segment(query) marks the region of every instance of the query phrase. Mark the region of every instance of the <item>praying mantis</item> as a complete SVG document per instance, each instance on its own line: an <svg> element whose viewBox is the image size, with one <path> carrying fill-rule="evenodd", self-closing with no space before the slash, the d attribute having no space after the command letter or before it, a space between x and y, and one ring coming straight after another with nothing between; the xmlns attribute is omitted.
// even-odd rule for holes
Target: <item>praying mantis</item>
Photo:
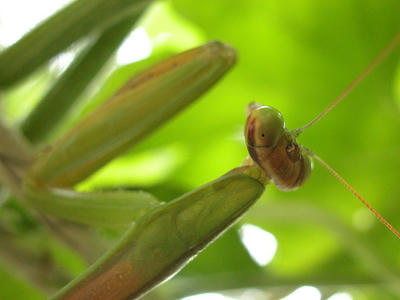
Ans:
<svg viewBox="0 0 400 300"><path fill-rule="evenodd" d="M160 86L159 74L176 68L174 75L189 81L186 77L193 73L197 75L208 68L198 68L196 72L189 68L184 68L195 61L200 64L210 58L215 59L220 65L216 66L215 61L207 66L211 69L215 67L215 73L209 76L218 78L234 64L234 51L217 43L212 43L202 48L185 54L174 60L164 63L134 79L94 116L83 121L71 132L50 148L39 153L23 179L22 190L20 184L19 171L16 165L9 161L5 165L6 169L11 166L18 180L11 176L5 180L11 182L10 187L40 212L93 226L127 227L132 220L138 221L123 238L122 242L104 257L82 276L69 285L53 298L58 299L82 298L95 299L138 297L178 270L199 251L231 225L259 197L268 178L259 166L253 163L247 164L217 180L166 205L160 202L148 193L110 192L93 192L89 194L74 191L70 187L108 159L107 155L114 150L115 143L112 139L109 145L103 142L108 138L113 138L116 133L122 133L121 151L127 148L124 129L129 130L131 123L118 123L124 111L129 111L130 107L120 107L124 100L137 93L144 97L149 96L141 84L146 83L150 86ZM147 132L145 126L164 121L162 111L155 111L153 107L163 107L162 103L141 106L142 110L136 117L148 116L147 122L137 133L138 139ZM172 244L176 248L182 247L174 266L163 272L168 256L162 250ZM96 141L83 133L91 131L99 116L106 116L110 111L116 114L95 130L102 133ZM176 233L175 240L168 240L165 236L157 234L160 229L168 229ZM154 274L135 272L139 270L145 270L151 265L157 275L163 274L154 280ZM130 259L136 255L141 265L133 269ZM168 221L171 216L180 221L175 228ZM175 114L176 102L167 107L172 109L166 113ZM152 243L155 235L159 238L158 248ZM170 87L171 82L162 81L163 87ZM89 151L102 143L104 148ZM152 256L148 262L144 259L150 252ZM107 214L101 211L101 206L107 207ZM237 201L242 198L243 202L233 202L232 198ZM140 277L145 278L140 287ZM130 290L136 283L135 292ZM129 88L137 88L133 93ZM160 265L154 264L156 260Z"/></svg>
<svg viewBox="0 0 400 300"><path fill-rule="evenodd" d="M112 249L91 268L55 295L53 299L124 299L128 297L138 297L160 282L163 278L176 272L193 256L227 228L251 206L271 179L280 189L289 190L302 186L311 173L311 157L325 164L320 158L296 142L296 138L304 128L290 132L285 129L283 120L279 112L271 108L254 103L249 105L245 132L246 142L251 159L245 160L244 164L213 182L166 205L161 204L149 194L141 192L103 192L79 193L67 188L86 176L105 161L111 147L112 151L120 151L126 147L125 131L130 129L129 123L118 122L117 117L124 119L123 114L132 114L141 104L140 100L129 103L127 95L140 93L140 83L156 80L163 85L163 74L182 71L187 76L196 72L184 72L185 68L203 65L202 59L222 59L221 73L234 61L232 50L219 43L214 42L205 46L183 53L144 72L126 84L107 102L91 115L78 124L47 152L39 153L39 159L31 164L23 180L22 188L15 191L41 212L93 226L123 227L136 220L118 245ZM164 239L156 232L162 228L168 228L178 236L173 249L163 249L163 244L172 242ZM151 262L157 272L143 273L145 266ZM382 53L386 54L399 43L399 36ZM90 139L90 134L94 130L104 132L99 138ZM284 167L285 161L298 164L294 167ZM192 228L200 219L202 224L196 230ZM87 152L87 148L96 149L97 145L102 145L94 152ZM386 56L381 54L372 66ZM176 250L178 243L183 241L182 249ZM144 101L152 98L143 93ZM192 245L188 253L186 244ZM170 263L166 255L173 256ZM236 199L231 203L232 192ZM110 140L109 144L104 145L104 140ZM114 125L116 129L108 131ZM86 148L77 146L86 144ZM138 114L139 119L145 114ZM191 214L198 214L195 219ZM155 277L161 272L162 277ZM211 226L207 230L205 224ZM166 81L172 89L170 82Z"/></svg>
<svg viewBox="0 0 400 300"><path fill-rule="evenodd" d="M24 164L22 172L18 168L17 159L7 159L17 147L24 153L22 145L4 128L4 136L9 146L2 149L1 177L18 198L43 213L87 225L117 228L129 228L118 244L83 274L55 295L52 299L123 299L141 296L169 276L175 273L208 244L233 224L259 196L264 187L256 180L239 173L224 176L167 204L159 201L152 195L141 191L120 191L85 193L74 191L71 187L147 134L152 129L173 115L213 85L234 64L236 56L234 49L219 42L211 42L166 60L132 78L106 102L76 125L49 149L39 153Z"/></svg>

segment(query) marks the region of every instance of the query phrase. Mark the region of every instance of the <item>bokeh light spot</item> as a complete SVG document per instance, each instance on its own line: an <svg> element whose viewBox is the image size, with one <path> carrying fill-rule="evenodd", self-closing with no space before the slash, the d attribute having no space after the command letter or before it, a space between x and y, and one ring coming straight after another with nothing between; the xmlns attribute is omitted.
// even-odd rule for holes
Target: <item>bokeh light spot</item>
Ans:
<svg viewBox="0 0 400 300"><path fill-rule="evenodd" d="M246 224L241 227L239 231L242 243L243 243L250 255L255 261L258 265L264 266L271 262L276 252L277 248L277 241L274 235L264 230L257 226L249 224Z"/></svg>
<svg viewBox="0 0 400 300"><path fill-rule="evenodd" d="M138 27L129 34L120 47L117 52L117 64L122 65L135 62L146 58L150 56L152 52L152 43L144 27Z"/></svg>
<svg viewBox="0 0 400 300"><path fill-rule="evenodd" d="M336 293L332 295L332 296L327 299L328 300L353 300L353 298L350 294L342 292L343 293Z"/></svg>
<svg viewBox="0 0 400 300"><path fill-rule="evenodd" d="M237 300L234 298L228 297L218 293L202 293L204 294L199 294L181 298L181 300Z"/></svg>
<svg viewBox="0 0 400 300"><path fill-rule="evenodd" d="M280 299L283 300L305 300L303 299L312 300L319 300L321 299L321 295L320 291L316 288L312 286L302 286L287 296L283 298Z"/></svg>

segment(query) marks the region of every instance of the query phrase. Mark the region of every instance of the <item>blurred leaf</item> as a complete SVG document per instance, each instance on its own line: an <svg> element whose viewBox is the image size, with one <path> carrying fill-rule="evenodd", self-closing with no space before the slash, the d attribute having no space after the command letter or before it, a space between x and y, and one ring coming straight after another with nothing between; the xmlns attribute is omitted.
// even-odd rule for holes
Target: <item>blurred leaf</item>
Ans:
<svg viewBox="0 0 400 300"><path fill-rule="evenodd" d="M63 50L75 41L96 30L104 29L118 22L128 15L139 14L152 1L148 0L132 0L126 1L120 0L116 1L98 0L94 1L78 0L73 2L58 12L42 23L13 45L3 51L0 55L0 87L4 88L11 85L25 77L52 57Z"/></svg>
<svg viewBox="0 0 400 300"><path fill-rule="evenodd" d="M0 299L5 300L11 299L16 300L37 300L46 299L46 296L38 289L22 280L17 278L5 270L4 266L0 265L0 280L1 284L0 293Z"/></svg>
<svg viewBox="0 0 400 300"><path fill-rule="evenodd" d="M6 92L0 102L0 108L2 112L2 116L6 122L15 125L19 124L24 117L32 110L45 93L47 88L54 80L56 76L55 72L44 71L40 73L36 73L27 80L20 84L17 84ZM23 106L21 103L21 99L23 99Z"/></svg>
<svg viewBox="0 0 400 300"><path fill-rule="evenodd" d="M53 261L63 268L63 270L66 271L74 277L77 276L85 270L88 266L84 261L82 257L81 257L70 249L61 244L54 241L53 243L49 243L49 249L51 253Z"/></svg>
<svg viewBox="0 0 400 300"><path fill-rule="evenodd" d="M33 143L38 143L48 136L51 131L62 121L64 116L77 101L81 93L85 90L96 75L122 42L125 37L131 30L133 25L141 15L138 13L108 28L92 41L79 55L62 75L54 85L35 107L26 118L22 124L22 133Z"/></svg>

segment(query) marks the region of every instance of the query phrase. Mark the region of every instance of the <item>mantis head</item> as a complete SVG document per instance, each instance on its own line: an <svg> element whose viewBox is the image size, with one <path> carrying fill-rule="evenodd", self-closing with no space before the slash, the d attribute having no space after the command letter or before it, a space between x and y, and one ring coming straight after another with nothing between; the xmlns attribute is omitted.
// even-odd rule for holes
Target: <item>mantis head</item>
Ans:
<svg viewBox="0 0 400 300"><path fill-rule="evenodd" d="M273 108L255 103L250 103L247 109L248 113L245 129L246 144L251 158L264 172L266 176L271 178L279 189L284 190L294 190L301 186L311 174L312 166L312 162L310 158L297 143L295 136L286 129L284 120L280 112Z"/></svg>

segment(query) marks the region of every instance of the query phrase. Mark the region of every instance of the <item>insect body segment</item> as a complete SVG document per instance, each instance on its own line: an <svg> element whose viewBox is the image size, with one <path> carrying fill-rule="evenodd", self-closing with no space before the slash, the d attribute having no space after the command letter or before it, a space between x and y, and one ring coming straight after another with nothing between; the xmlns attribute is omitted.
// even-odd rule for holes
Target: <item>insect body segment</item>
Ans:
<svg viewBox="0 0 400 300"><path fill-rule="evenodd" d="M282 190L294 190L301 186L311 174L312 166L312 161L308 154L298 144L295 137L290 131L286 129L283 118L279 111L269 106L264 106L254 103L250 103L248 107L248 115L245 130L246 144L250 155L254 162L265 172L267 176L271 177L277 187Z"/></svg>

